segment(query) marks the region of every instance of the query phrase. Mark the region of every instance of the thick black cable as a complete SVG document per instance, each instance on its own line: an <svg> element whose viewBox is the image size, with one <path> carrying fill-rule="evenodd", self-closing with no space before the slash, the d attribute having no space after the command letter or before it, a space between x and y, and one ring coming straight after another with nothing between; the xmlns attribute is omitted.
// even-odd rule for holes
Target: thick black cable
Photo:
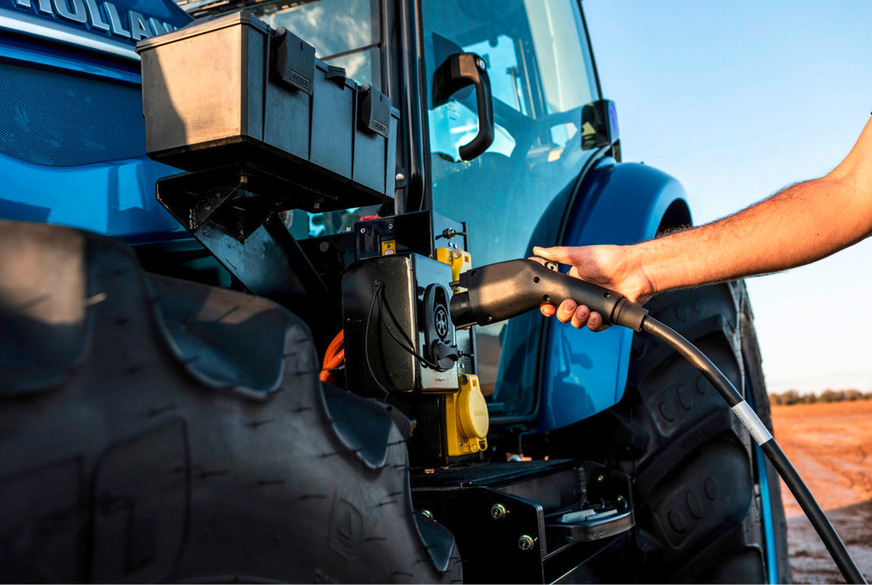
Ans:
<svg viewBox="0 0 872 585"><path fill-rule="evenodd" d="M865 579L829 520L814 498L809 489L775 440L771 440L761 445L761 449L767 456L781 476L822 539L826 547L845 579L849 583L866 583ZM802 502L810 502L810 506L805 506Z"/></svg>
<svg viewBox="0 0 872 585"><path fill-rule="evenodd" d="M733 386L729 380L715 365L708 357L681 335L661 322L647 315L642 324L642 331L647 333L662 341L674 349L704 375L715 387L731 408L742 402L744 398Z"/></svg>
<svg viewBox="0 0 872 585"><path fill-rule="evenodd" d="M802 479L774 439L767 433L767 440L759 443L761 448L785 482L820 537L843 576L848 583L866 584L867 582L839 536ZM670 346L696 368L710 381L731 407L742 407L745 401L743 397L726 377L702 352L677 332L648 315L642 325L642 330ZM754 418L759 422L755 413Z"/></svg>

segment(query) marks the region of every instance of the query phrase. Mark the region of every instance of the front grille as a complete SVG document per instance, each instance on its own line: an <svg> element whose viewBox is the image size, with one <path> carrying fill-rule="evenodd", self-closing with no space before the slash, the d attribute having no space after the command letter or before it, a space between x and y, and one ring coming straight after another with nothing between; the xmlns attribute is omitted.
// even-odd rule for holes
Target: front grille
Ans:
<svg viewBox="0 0 872 585"><path fill-rule="evenodd" d="M0 62L0 153L35 164L64 167L91 164L113 160L143 156L145 152L144 123L142 115L141 91L139 87L51 70L32 68Z"/></svg>

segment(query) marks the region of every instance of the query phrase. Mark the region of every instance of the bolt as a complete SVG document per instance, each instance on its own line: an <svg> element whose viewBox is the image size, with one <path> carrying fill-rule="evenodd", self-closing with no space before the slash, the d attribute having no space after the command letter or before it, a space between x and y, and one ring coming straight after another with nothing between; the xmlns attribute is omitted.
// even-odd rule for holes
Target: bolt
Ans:
<svg viewBox="0 0 872 585"><path fill-rule="evenodd" d="M467 384L469 380L468 376L464 374L460 376L460 380L461 384Z"/></svg>
<svg viewBox="0 0 872 585"><path fill-rule="evenodd" d="M405 178L404 174L400 173L397 173L395 177L395 181L397 182L401 182L405 180Z"/></svg>
<svg viewBox="0 0 872 585"><path fill-rule="evenodd" d="M477 64L479 68L483 70L486 69L486 64L484 60L480 58L477 60Z"/></svg>
<svg viewBox="0 0 872 585"><path fill-rule="evenodd" d="M506 516L507 512L506 508L501 504L497 503L492 506L490 510L491 518L494 520L501 520Z"/></svg>
<svg viewBox="0 0 872 585"><path fill-rule="evenodd" d="M519 549L523 552L529 552L533 549L535 542L531 536L527 535L522 535L518 540L518 545Z"/></svg>
<svg viewBox="0 0 872 585"><path fill-rule="evenodd" d="M596 478L597 482L601 482L604 481L604 476L602 475L600 475Z"/></svg>
<svg viewBox="0 0 872 585"><path fill-rule="evenodd" d="M389 224L388 227L388 229L393 229L394 225L393 227L393 224Z"/></svg>
<svg viewBox="0 0 872 585"><path fill-rule="evenodd" d="M422 511L421 509L421 514L429 519L434 520L434 517L431 511L427 510L428 509L423 509Z"/></svg>
<svg viewBox="0 0 872 585"><path fill-rule="evenodd" d="M362 234L366 232L366 229L365 228L361 228L360 231L361 235Z"/></svg>

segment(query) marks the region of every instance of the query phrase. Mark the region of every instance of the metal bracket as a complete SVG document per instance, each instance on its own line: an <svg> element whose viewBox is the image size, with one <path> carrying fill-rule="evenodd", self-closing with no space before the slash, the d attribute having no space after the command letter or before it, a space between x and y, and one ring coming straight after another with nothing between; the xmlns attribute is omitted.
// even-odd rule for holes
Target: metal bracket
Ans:
<svg viewBox="0 0 872 585"><path fill-rule="evenodd" d="M300 188L275 175L244 165L233 165L213 170L186 173L159 180L157 186L157 200L252 293L269 298L286 306L302 298L315 299L324 298L328 289L307 257L279 217L279 211L296 208L315 210L335 206L336 202L321 194Z"/></svg>

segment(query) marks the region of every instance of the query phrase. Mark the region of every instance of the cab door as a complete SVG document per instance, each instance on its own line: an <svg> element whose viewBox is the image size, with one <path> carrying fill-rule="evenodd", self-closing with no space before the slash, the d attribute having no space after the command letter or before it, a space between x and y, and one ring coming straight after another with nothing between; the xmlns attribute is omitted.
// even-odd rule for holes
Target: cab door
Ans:
<svg viewBox="0 0 872 585"><path fill-rule="evenodd" d="M564 218L583 173L598 154L587 105L600 99L594 67L579 4L574 0L510 0L499 2L460 0L421 0L429 141L429 169L434 210L467 223L473 266L529 256L533 245L555 244ZM492 416L519 418L532 416L536 407L537 365L544 321L536 312L477 330L479 373ZM447 98L434 99L441 90L436 72L445 61L458 53L471 53L481 58L488 77L493 106L493 141L486 151L471 160L463 160L460 150L481 132L475 88L467 86Z"/></svg>

